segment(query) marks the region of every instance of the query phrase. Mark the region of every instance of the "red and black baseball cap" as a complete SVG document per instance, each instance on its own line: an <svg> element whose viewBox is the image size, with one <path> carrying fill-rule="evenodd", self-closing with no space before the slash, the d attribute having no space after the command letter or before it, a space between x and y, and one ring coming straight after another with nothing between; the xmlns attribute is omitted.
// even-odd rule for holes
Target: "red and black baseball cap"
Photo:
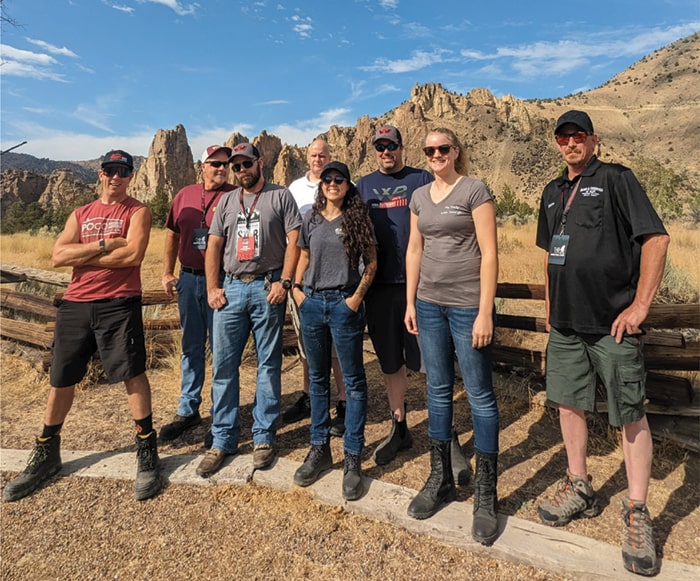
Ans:
<svg viewBox="0 0 700 581"><path fill-rule="evenodd" d="M122 165L127 167L132 170L134 168L132 155L122 150L112 150L105 154L101 163L101 167L103 168L108 165Z"/></svg>

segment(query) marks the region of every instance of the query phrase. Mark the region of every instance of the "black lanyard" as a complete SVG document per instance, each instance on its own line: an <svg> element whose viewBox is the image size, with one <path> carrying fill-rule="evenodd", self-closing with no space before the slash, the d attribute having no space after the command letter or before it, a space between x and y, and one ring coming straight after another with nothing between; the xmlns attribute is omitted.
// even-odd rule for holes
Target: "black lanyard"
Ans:
<svg viewBox="0 0 700 581"><path fill-rule="evenodd" d="M244 199L244 195L242 187L239 194L239 202L241 211L245 217L246 221L246 228L250 228L250 220L262 190L258 191L255 195L255 198L249 210L245 208Z"/></svg>
<svg viewBox="0 0 700 581"><path fill-rule="evenodd" d="M202 188L201 201L201 213L202 211L200 227L205 228L206 226L206 215L212 205L219 196L220 198L221 190L214 190L214 195L209 202L205 208L205 189L203 184Z"/></svg>
<svg viewBox="0 0 700 581"><path fill-rule="evenodd" d="M568 214L571 208L572 203L581 181L581 177L580 175L575 178L575 183L562 213L561 220L560 234L561 236L564 232ZM565 183L561 189L560 195L561 201L562 206L564 206L564 192L567 187Z"/></svg>

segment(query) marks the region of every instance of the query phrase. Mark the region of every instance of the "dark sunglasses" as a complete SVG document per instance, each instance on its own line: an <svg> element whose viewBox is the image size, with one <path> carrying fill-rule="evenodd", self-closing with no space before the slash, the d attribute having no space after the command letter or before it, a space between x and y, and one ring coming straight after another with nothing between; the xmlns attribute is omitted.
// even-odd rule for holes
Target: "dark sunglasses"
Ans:
<svg viewBox="0 0 700 581"><path fill-rule="evenodd" d="M573 138L575 143L578 144L584 143L588 137L588 134L584 131L579 131L575 133L565 134L559 134L555 135L555 139L557 144L561 146L568 145L571 138Z"/></svg>
<svg viewBox="0 0 700 581"><path fill-rule="evenodd" d="M215 168L226 167L227 167L229 163L228 161L213 160L211 161L204 162Z"/></svg>
<svg viewBox="0 0 700 581"><path fill-rule="evenodd" d="M233 169L236 173L240 172L242 168L249 169L254 165L255 161L251 160L247 160L240 163L233 163L232 165Z"/></svg>
<svg viewBox="0 0 700 581"><path fill-rule="evenodd" d="M329 185L333 182L337 185L341 185L347 181L345 177L339 175L331 176L327 175L322 178L322 180L325 184Z"/></svg>
<svg viewBox="0 0 700 581"><path fill-rule="evenodd" d="M125 166L117 165L115 166L107 166L102 168L102 172L108 177L113 177L115 174L122 178L125 178L131 175L132 170Z"/></svg>
<svg viewBox="0 0 700 581"><path fill-rule="evenodd" d="M387 144L379 144L381 143L374 144L374 147L376 151L382 153L386 150L388 150L391 152L395 151L399 148L399 144L398 144L394 142L391 142Z"/></svg>
<svg viewBox="0 0 700 581"><path fill-rule="evenodd" d="M436 147L428 146L423 148L424 153L428 157L432 157L438 150L440 154L445 155L449 153L450 149L455 146L448 144L444 144Z"/></svg>

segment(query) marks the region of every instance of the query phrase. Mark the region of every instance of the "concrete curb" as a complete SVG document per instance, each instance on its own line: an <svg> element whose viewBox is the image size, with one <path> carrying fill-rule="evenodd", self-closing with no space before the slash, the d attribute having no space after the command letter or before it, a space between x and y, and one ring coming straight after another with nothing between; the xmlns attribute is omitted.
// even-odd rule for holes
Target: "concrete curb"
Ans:
<svg viewBox="0 0 700 581"><path fill-rule="evenodd" d="M345 510L373 519L388 522L417 534L426 535L451 545L494 558L531 566L581 580L604 580L637 579L641 577L626 571L622 565L619 547L518 518L499 515L501 534L492 547L485 547L473 541L470 536L472 503L466 502L452 502L428 520L420 521L408 517L405 509L417 491L365 477L366 493L359 501L347 502L341 497L342 471L332 469L306 490L316 500L327 505L342 506ZM170 485L181 484L204 486L227 484L243 485L249 482L283 491L293 490L293 475L300 463L282 458L277 458L271 468L264 471L254 471L250 455L238 455L227 459L222 469L209 479L203 479L194 472L202 456L188 455L161 456L164 473ZM62 450L63 475L133 480L136 467L135 453L75 451ZM700 567L664 560L657 580L700 579ZM1 449L0 454L0 469L4 472L18 472L24 469L30 453L26 450Z"/></svg>

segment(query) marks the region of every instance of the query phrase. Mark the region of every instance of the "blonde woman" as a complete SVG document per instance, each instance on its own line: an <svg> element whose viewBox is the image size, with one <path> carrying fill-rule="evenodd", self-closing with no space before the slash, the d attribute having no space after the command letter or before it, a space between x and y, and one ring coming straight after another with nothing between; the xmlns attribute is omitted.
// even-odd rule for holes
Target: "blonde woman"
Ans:
<svg viewBox="0 0 700 581"><path fill-rule="evenodd" d="M472 536L478 542L489 546L497 538L496 495L499 417L492 381L492 345L494 329L494 305L498 268L495 208L491 194L483 183L467 176L464 148L451 129L437 128L426 136L424 151L436 181L416 189L410 202L411 216L410 235L406 259L407 305L405 320L408 331L418 336L427 376L431 473L428 481L409 506L409 515L419 519L431 517L444 503L455 499L455 486L451 468L450 447L453 412L454 356L456 352L472 414L476 457L474 512Z"/></svg>

